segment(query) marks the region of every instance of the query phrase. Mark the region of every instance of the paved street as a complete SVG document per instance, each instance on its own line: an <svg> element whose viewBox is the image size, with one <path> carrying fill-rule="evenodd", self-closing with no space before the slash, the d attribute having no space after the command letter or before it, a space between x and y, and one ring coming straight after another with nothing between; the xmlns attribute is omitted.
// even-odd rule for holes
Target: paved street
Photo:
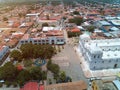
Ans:
<svg viewBox="0 0 120 90"><path fill-rule="evenodd" d="M54 62L59 64L59 65L61 68L61 70L65 71L68 76L72 77L72 81L76 81L83 80L87 82L87 80L84 76L83 72L80 66L80 61L74 49L73 50L73 46L67 44L65 45L63 50L61 50L61 52L56 55L53 59Z"/></svg>

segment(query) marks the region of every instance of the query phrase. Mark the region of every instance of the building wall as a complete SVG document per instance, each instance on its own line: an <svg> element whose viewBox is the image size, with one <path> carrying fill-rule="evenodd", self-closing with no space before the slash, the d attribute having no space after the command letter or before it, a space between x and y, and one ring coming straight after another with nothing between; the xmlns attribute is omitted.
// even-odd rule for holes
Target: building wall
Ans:
<svg viewBox="0 0 120 90"><path fill-rule="evenodd" d="M89 66L91 70L100 70L105 69L116 68L120 68L120 58L114 58L108 59L110 58L103 59L102 56L103 56L102 53L92 53L85 47L85 43L86 43L88 42L80 38L79 44L80 52L81 50L83 57L84 55L85 60L88 61ZM101 47L102 50L110 51L110 49L113 53L116 49L117 50L119 51L120 50L120 46L116 45L117 46L113 45L115 46L111 46L107 47L109 46Z"/></svg>
<svg viewBox="0 0 120 90"><path fill-rule="evenodd" d="M46 39L36 39L30 38L27 40L22 40L21 39L20 44L32 43L33 44L57 44L59 42L65 44L65 39L61 37L61 38L54 37L50 37Z"/></svg>
<svg viewBox="0 0 120 90"><path fill-rule="evenodd" d="M0 52L0 60L5 56L3 55L7 55L5 54L9 51L9 47L7 46L3 46L3 48Z"/></svg>

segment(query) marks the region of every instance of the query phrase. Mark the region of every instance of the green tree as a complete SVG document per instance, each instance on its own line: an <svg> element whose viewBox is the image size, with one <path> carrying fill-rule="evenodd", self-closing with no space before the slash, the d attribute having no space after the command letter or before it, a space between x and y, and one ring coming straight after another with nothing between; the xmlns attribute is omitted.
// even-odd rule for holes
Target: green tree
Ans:
<svg viewBox="0 0 120 90"><path fill-rule="evenodd" d="M50 78L47 80L49 80L49 84L52 84L52 82Z"/></svg>
<svg viewBox="0 0 120 90"><path fill-rule="evenodd" d="M31 80L31 76L29 72L30 71L24 70L23 70L18 74L17 79L17 80L20 86L21 86L26 82L30 80Z"/></svg>
<svg viewBox="0 0 120 90"><path fill-rule="evenodd" d="M75 21L72 17L72 19L69 19L69 23L75 23Z"/></svg>
<svg viewBox="0 0 120 90"><path fill-rule="evenodd" d="M80 32L74 32L68 31L67 34L68 32L68 37L71 38L72 37L76 37L80 35L82 33Z"/></svg>
<svg viewBox="0 0 120 90"><path fill-rule="evenodd" d="M0 68L0 78L5 79L3 80L13 81L17 75L18 72L16 67L11 63L13 62L7 62L4 66Z"/></svg>
<svg viewBox="0 0 120 90"><path fill-rule="evenodd" d="M12 58L17 61L21 61L22 60L22 56L21 52L17 50L13 50L10 54L10 58Z"/></svg>
<svg viewBox="0 0 120 90"><path fill-rule="evenodd" d="M94 26L89 26L87 29L88 31L93 33L95 28Z"/></svg>
<svg viewBox="0 0 120 90"><path fill-rule="evenodd" d="M57 74L59 73L60 69L60 67L56 64L51 64L51 69L50 69L52 73Z"/></svg>
<svg viewBox="0 0 120 90"><path fill-rule="evenodd" d="M63 19L64 20L66 20L68 18L64 16Z"/></svg>
<svg viewBox="0 0 120 90"><path fill-rule="evenodd" d="M37 45L29 44L25 44L23 45L22 45L20 49L22 53L22 56L25 58L36 58L47 59L45 58L50 59L55 53L55 51L53 47L51 46L53 45Z"/></svg>
<svg viewBox="0 0 120 90"><path fill-rule="evenodd" d="M43 22L42 27L49 26L48 23L44 23Z"/></svg>
<svg viewBox="0 0 120 90"><path fill-rule="evenodd" d="M78 15L79 15L79 12L78 11L74 11L73 14Z"/></svg>
<svg viewBox="0 0 120 90"><path fill-rule="evenodd" d="M30 59L25 59L24 62L24 66L27 67L31 67L33 63L34 62Z"/></svg>
<svg viewBox="0 0 120 90"><path fill-rule="evenodd" d="M34 80L41 80L42 78L42 72L40 67L33 67L29 70L31 77L31 79Z"/></svg>
<svg viewBox="0 0 120 90"><path fill-rule="evenodd" d="M83 24L83 18L77 17L76 17L72 19L69 19L69 23L75 23L77 25L81 25L82 22Z"/></svg>
<svg viewBox="0 0 120 90"><path fill-rule="evenodd" d="M7 17L3 17L3 21L8 21L8 18Z"/></svg>
<svg viewBox="0 0 120 90"><path fill-rule="evenodd" d="M65 82L66 78L66 75L64 71L63 70L60 74L60 80L63 82Z"/></svg>
<svg viewBox="0 0 120 90"><path fill-rule="evenodd" d="M51 69L51 65L52 63L51 59L50 59L47 64L47 69L50 70Z"/></svg>
<svg viewBox="0 0 120 90"><path fill-rule="evenodd" d="M46 71L42 71L42 80L46 80L47 78L47 72Z"/></svg>
<svg viewBox="0 0 120 90"><path fill-rule="evenodd" d="M20 48L20 49L22 53L23 58L33 58L34 54L33 56L34 46L35 45L28 43L30 44L23 44Z"/></svg>
<svg viewBox="0 0 120 90"><path fill-rule="evenodd" d="M59 75L60 68L59 65L55 64L54 65L50 59L47 64L47 69L51 71L54 75L55 80Z"/></svg>
<svg viewBox="0 0 120 90"><path fill-rule="evenodd" d="M50 59L52 59L50 58L54 55L55 51L54 48L50 45L45 45L43 46L44 48L44 52L47 52L45 54L45 58Z"/></svg>

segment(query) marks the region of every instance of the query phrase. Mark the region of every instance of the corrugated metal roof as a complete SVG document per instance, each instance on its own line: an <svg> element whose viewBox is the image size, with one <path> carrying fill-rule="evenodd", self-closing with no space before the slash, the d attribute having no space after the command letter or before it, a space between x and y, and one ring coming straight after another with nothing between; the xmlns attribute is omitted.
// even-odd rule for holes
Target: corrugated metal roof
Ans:
<svg viewBox="0 0 120 90"><path fill-rule="evenodd" d="M120 81L118 80L114 80L113 82L118 89L119 90L120 90Z"/></svg>

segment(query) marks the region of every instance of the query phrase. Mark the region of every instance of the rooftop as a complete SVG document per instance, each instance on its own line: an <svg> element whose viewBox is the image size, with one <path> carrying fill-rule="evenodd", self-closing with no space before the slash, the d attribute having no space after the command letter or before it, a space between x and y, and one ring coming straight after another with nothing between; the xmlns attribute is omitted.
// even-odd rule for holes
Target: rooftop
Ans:
<svg viewBox="0 0 120 90"><path fill-rule="evenodd" d="M102 25L105 25L110 26L111 24L109 22L105 21L100 21L98 22Z"/></svg>
<svg viewBox="0 0 120 90"><path fill-rule="evenodd" d="M29 36L29 34L24 34L24 37L23 35L22 40L28 40Z"/></svg>
<svg viewBox="0 0 120 90"><path fill-rule="evenodd" d="M106 39L104 40L91 40L87 42L86 42L85 46L90 52L94 54L99 53L103 52L101 53L103 53L102 59L106 60L111 59L120 58L120 47L119 49L120 45L120 41L119 43L120 39Z"/></svg>
<svg viewBox="0 0 120 90"><path fill-rule="evenodd" d="M113 82L117 88L119 90L120 90L120 81L118 80L114 80Z"/></svg>
<svg viewBox="0 0 120 90"><path fill-rule="evenodd" d="M120 20L111 20L112 24L117 25L115 26L120 26Z"/></svg>
<svg viewBox="0 0 120 90"><path fill-rule="evenodd" d="M38 83L36 82L29 82L25 84L23 88L19 89L22 90L38 90Z"/></svg>
<svg viewBox="0 0 120 90"><path fill-rule="evenodd" d="M45 90L80 90L87 89L87 86L85 82L83 81L79 81L77 82L62 83L60 84L49 85L45 87Z"/></svg>

